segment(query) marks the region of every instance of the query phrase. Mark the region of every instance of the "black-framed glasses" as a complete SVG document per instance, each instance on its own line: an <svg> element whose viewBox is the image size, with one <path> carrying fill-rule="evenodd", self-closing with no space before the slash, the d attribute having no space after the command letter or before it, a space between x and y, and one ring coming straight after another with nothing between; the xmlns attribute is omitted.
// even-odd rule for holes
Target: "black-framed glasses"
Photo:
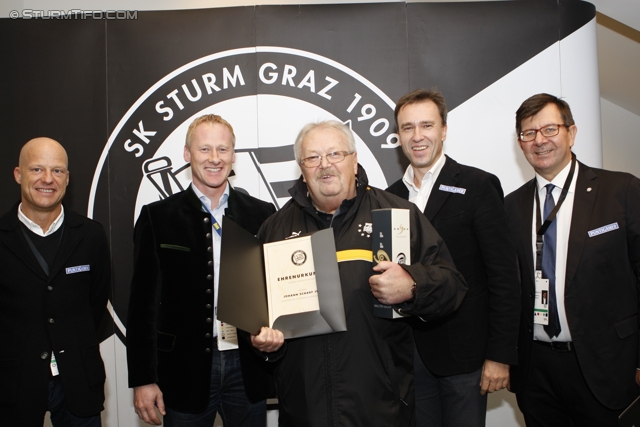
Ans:
<svg viewBox="0 0 640 427"><path fill-rule="evenodd" d="M322 162L322 157L326 158L329 163L332 164L338 163L344 161L345 157L349 155L354 154L354 152L342 151L337 151L331 152L323 156L319 155L307 157L300 160L301 165L307 168L311 168L319 166Z"/></svg>
<svg viewBox="0 0 640 427"><path fill-rule="evenodd" d="M560 127L569 127L564 124L550 124L538 129L529 129L522 131L519 135L520 140L523 142L529 142L535 140L538 132L539 132L545 137L550 137L558 135Z"/></svg>

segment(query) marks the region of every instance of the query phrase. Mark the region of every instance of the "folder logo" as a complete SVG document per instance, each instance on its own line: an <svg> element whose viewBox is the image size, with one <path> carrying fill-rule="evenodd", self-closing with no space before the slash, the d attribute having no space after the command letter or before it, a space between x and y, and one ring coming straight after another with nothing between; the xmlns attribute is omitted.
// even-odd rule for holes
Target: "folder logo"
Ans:
<svg viewBox="0 0 640 427"><path fill-rule="evenodd" d="M297 250L292 254L291 259L293 264L299 266L303 265L306 261L307 259L307 255L304 251L300 250Z"/></svg>

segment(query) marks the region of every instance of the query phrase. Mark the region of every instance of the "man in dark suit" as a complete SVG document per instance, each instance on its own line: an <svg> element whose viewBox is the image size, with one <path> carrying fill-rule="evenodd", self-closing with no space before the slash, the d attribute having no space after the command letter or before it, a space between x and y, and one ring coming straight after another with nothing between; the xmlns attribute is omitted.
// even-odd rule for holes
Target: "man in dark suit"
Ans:
<svg viewBox="0 0 640 427"><path fill-rule="evenodd" d="M14 169L14 177L21 187L21 201L0 219L0 359L2 366L2 385L0 389L0 424L10 426L42 426L46 410L50 412L54 427L79 426L100 427L104 398L105 371L99 348L98 328L105 313L110 283L110 258L106 235L100 224L79 215L62 205L69 178L67 153L59 143L49 138L36 138L25 144L20 153L19 166Z"/></svg>
<svg viewBox="0 0 640 427"><path fill-rule="evenodd" d="M227 181L235 159L235 136L229 123L217 115L205 115L194 120L188 129L183 159L191 164L192 184L188 189L163 200L143 207L135 227L135 257L127 326L127 352L130 387L134 387L134 404L137 415L147 423L161 424L156 408L163 414L166 426L212 426L218 412L226 426L266 426L266 408L263 395L258 390L251 400L263 399L254 404L249 401L247 393L251 392L253 378L241 373L239 352L228 340L237 333L232 326L223 324L216 319L217 294L222 220L223 214L255 235L264 220L275 211L275 206L234 190Z"/></svg>
<svg viewBox="0 0 640 427"><path fill-rule="evenodd" d="M478 169L460 164L442 153L447 130L447 110L443 96L439 91L419 89L401 97L396 106L395 115L399 138L404 152L411 163L404 176L386 190L415 203L430 221L446 243L456 266L468 284L468 292L459 310L441 320L426 323L417 318L413 323L416 351L414 360L417 426L485 426L487 393L505 388L509 381L509 366L517 362L517 329L519 291L517 269L507 231L502 189L498 177Z"/></svg>
<svg viewBox="0 0 640 427"><path fill-rule="evenodd" d="M537 94L523 102L516 114L516 128L520 148L536 173L536 177L505 198L513 242L519 259L522 292L518 366L512 369L511 389L517 394L518 403L528 426L617 426L617 417L640 393L638 330L638 286L640 282L640 180L629 174L591 168L577 161L571 151L577 131L568 103L552 95ZM542 294L547 291L549 311L541 307Z"/></svg>

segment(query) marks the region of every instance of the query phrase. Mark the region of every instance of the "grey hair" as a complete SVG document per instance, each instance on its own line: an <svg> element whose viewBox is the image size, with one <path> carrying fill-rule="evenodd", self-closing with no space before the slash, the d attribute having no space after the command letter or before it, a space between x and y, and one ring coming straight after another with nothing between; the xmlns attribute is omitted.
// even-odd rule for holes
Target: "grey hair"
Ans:
<svg viewBox="0 0 640 427"><path fill-rule="evenodd" d="M345 137L348 147L349 152L356 152L356 145L352 130L346 125L341 122L334 120L327 120L314 123L309 123L305 125L299 133L294 144L294 154L296 162L300 165L302 143L307 134L316 129L324 129L331 128L340 131Z"/></svg>

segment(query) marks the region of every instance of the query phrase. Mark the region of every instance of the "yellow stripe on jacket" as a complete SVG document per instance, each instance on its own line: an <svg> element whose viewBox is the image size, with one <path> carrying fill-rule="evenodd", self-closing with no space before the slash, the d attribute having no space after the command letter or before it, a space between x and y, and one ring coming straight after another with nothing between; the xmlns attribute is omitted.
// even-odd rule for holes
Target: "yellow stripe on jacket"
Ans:
<svg viewBox="0 0 640 427"><path fill-rule="evenodd" d="M366 261L373 262L373 254L371 250L357 249L350 250L337 251L337 262L354 261Z"/></svg>

